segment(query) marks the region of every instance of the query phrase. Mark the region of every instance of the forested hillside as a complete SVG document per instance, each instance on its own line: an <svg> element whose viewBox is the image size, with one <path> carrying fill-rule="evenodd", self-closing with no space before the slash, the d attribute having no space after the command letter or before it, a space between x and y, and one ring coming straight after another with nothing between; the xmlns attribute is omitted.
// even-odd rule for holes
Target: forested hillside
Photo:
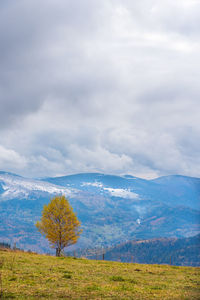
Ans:
<svg viewBox="0 0 200 300"><path fill-rule="evenodd" d="M195 237L179 239L175 238L169 238L171 239L164 238L148 240L130 241L119 245L110 249L105 250L105 260L119 260L123 262L132 262L152 264L170 264L182 266L200 266L200 235L195 236ZM95 258L95 256L92 257Z"/></svg>

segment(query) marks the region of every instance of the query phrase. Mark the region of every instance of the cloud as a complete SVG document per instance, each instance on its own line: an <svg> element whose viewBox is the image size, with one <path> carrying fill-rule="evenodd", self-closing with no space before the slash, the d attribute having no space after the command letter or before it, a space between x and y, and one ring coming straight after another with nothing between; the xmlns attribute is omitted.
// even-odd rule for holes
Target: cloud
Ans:
<svg viewBox="0 0 200 300"><path fill-rule="evenodd" d="M11 149L8 149L0 145L0 165L3 171L4 168L8 170L18 169L22 169L26 167L26 163L27 163L25 158L15 151Z"/></svg>
<svg viewBox="0 0 200 300"><path fill-rule="evenodd" d="M79 172L92 171L120 174L128 173L138 176L149 178L165 174L178 173L200 177L200 163L198 154L200 146L198 137L200 133L199 113L200 107L199 100L200 92L198 79L200 74L199 2L190 0L165 1L147 0L136 1L124 0L87 0L29 1L21 0L15 1L1 1L0 9L0 132L3 157L0 168L17 172L30 176L60 175ZM9 152L15 153L15 163L11 163Z"/></svg>

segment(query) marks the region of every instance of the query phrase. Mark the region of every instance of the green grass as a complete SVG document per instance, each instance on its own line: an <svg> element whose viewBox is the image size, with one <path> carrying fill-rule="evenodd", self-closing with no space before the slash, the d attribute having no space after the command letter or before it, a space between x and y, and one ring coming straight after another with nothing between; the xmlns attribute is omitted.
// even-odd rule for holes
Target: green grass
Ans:
<svg viewBox="0 0 200 300"><path fill-rule="evenodd" d="M4 260L1 271L3 294L3 299L87 299L166 299L189 299L200 299L200 293L198 286L200 275L200 269L191 267L176 267L165 265L148 265L121 263L117 262L99 261L83 259L63 258L19 252L4 251L0 251L0 261Z"/></svg>

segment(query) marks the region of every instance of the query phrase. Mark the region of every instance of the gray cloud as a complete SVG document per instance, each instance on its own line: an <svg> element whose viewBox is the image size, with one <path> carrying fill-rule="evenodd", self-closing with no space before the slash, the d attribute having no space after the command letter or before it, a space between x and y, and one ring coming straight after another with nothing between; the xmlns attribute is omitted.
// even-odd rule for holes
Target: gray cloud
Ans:
<svg viewBox="0 0 200 300"><path fill-rule="evenodd" d="M154 0L149 1L95 0L75 1L69 0L27 1L23 0L15 1L10 0L0 2L0 168L31 176L59 175L87 171L96 171L119 174L126 173L144 177L153 177L159 175L178 173L200 177L199 139L200 131L199 115L200 109L199 95L200 51L199 21L200 17L199 2L194 0L173 1L169 0L162 2Z"/></svg>

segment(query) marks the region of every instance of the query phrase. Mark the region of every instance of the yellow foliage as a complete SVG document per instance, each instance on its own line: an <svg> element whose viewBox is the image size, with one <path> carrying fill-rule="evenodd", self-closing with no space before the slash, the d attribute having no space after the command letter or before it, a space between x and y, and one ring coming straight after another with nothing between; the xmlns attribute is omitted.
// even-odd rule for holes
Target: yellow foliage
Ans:
<svg viewBox="0 0 200 300"><path fill-rule="evenodd" d="M77 218L73 210L65 196L55 196L48 205L44 205L42 214L41 221L39 221L35 224L40 233L44 235L49 241L52 247L57 249L57 255L59 256L62 249L66 247L76 243L82 231L80 228L80 223Z"/></svg>

